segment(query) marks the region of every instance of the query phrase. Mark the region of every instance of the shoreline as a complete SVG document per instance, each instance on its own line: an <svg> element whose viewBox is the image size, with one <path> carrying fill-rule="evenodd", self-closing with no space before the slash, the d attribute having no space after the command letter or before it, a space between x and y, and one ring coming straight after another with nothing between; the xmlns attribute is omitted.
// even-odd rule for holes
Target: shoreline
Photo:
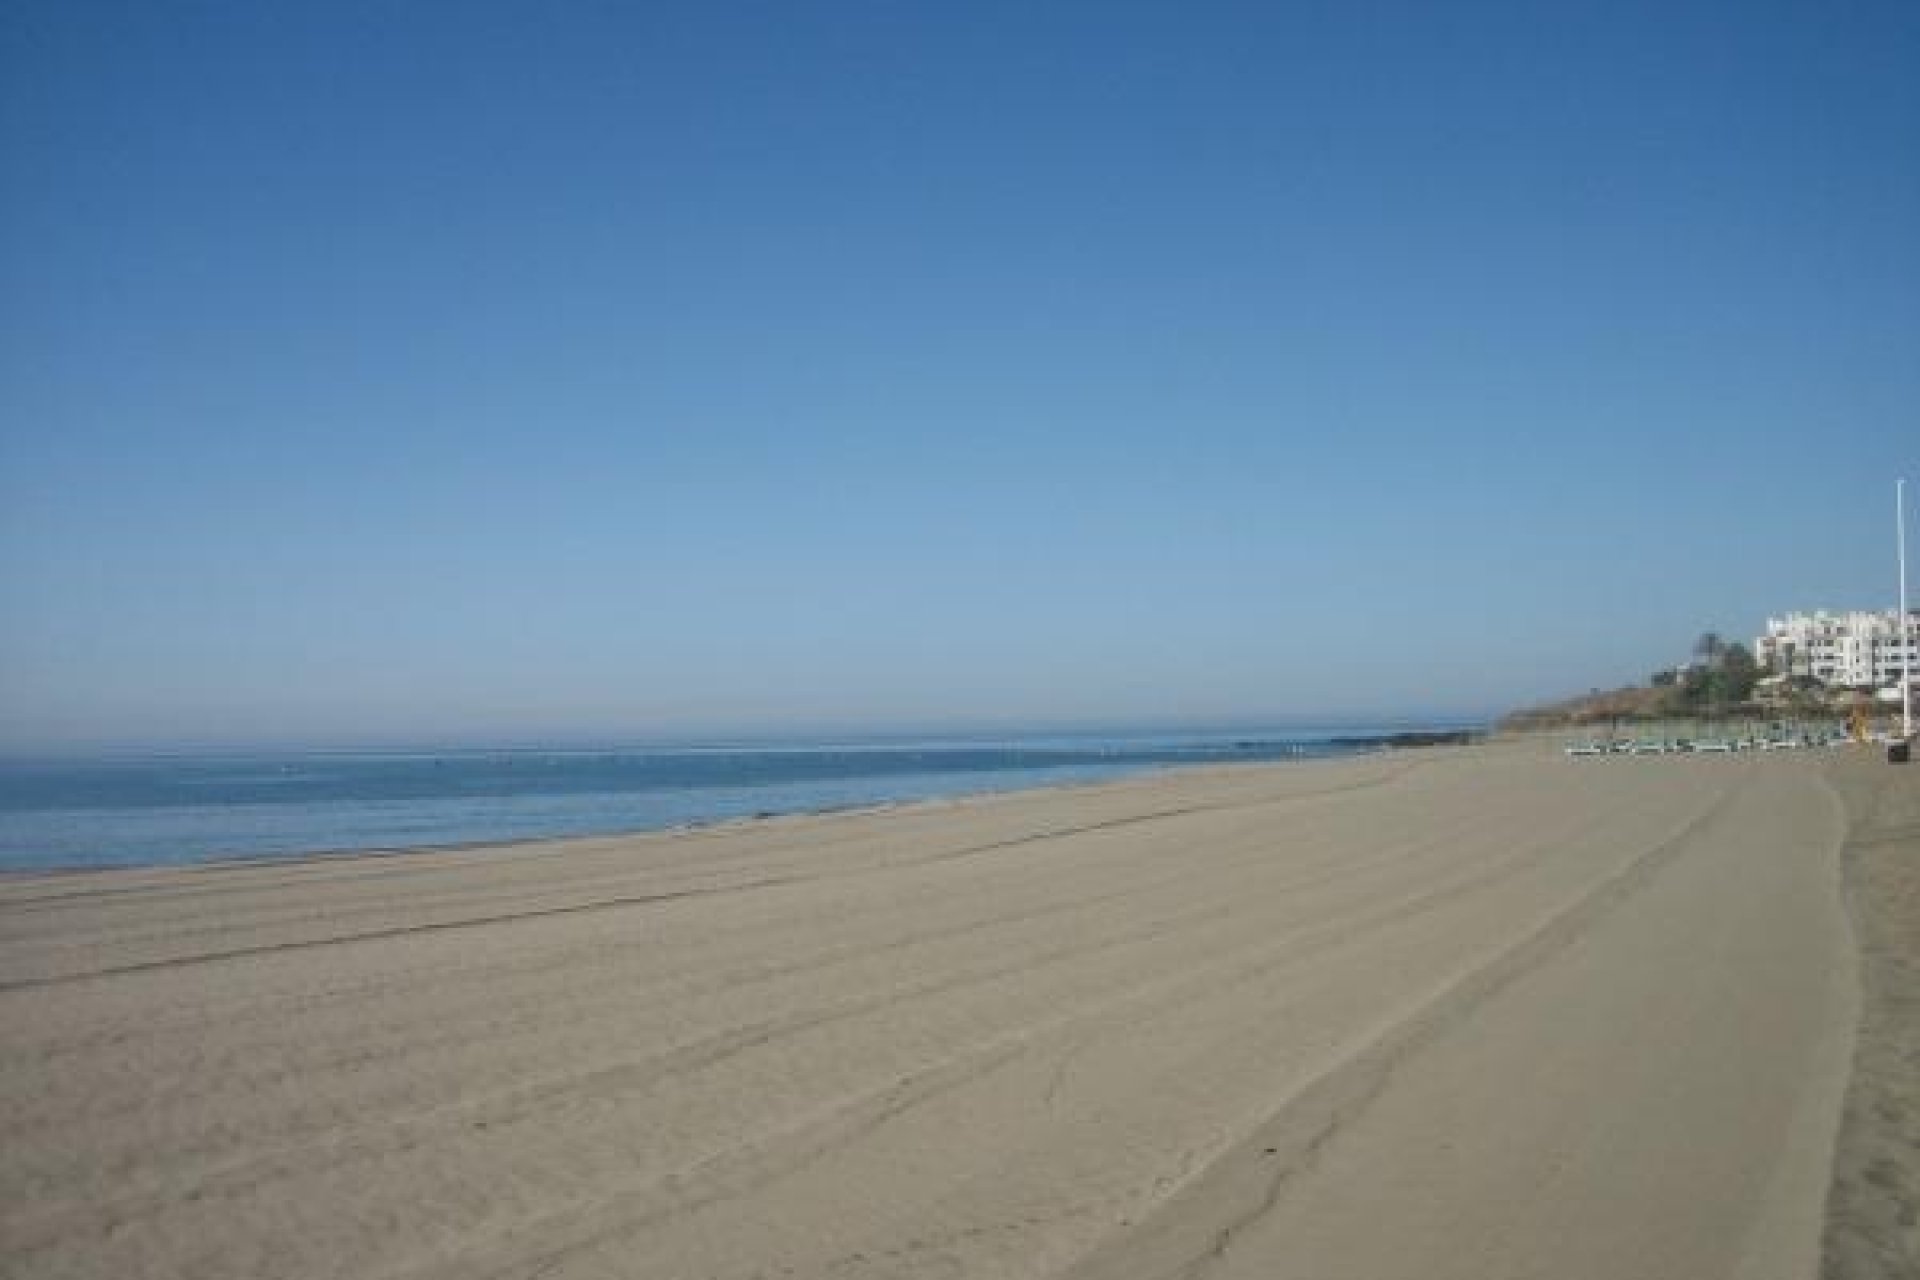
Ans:
<svg viewBox="0 0 1920 1280"><path fill-rule="evenodd" d="M12 879L264 864L290 865L306 861L397 857L425 854L514 848L588 840L625 839L706 831L736 825L841 814L878 813L919 805L961 801L972 798L1101 786L1155 775L1223 768L1300 765L1351 759L1384 752L1466 746L1489 740L1479 729L1401 732L1328 738L1323 741L1332 751L1286 758L1145 764L1106 776L956 790L868 803L860 802L720 816L649 826L625 826L566 833L399 844L324 847L279 853L247 853L215 854L175 861L0 866L0 885Z"/></svg>

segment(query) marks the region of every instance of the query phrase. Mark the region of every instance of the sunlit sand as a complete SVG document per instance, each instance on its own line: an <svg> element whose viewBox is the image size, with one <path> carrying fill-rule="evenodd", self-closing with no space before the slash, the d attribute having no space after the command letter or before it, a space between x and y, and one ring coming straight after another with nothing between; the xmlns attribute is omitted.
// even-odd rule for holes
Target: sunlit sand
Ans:
<svg viewBox="0 0 1920 1280"><path fill-rule="evenodd" d="M1814 1270L1860 999L1838 873L1847 815L1821 754L1568 762L1553 743L1520 743L1184 773L1088 787L656 835L441 853L9 879L0 885L5 1271L32 1276L548 1276L1595 1277L1809 1276Z"/></svg>

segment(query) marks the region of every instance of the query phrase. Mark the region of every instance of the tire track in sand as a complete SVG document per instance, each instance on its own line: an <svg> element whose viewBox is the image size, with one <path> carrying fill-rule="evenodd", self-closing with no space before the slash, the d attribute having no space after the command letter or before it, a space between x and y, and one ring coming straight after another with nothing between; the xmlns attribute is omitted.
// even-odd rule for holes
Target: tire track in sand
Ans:
<svg viewBox="0 0 1920 1280"><path fill-rule="evenodd" d="M1647 886L1680 857L1692 841L1722 817L1753 779L1749 770L1670 836L1641 852L1620 871L1592 887L1487 962L1455 979L1436 995L1383 1028L1371 1041L1302 1087L1235 1144L1175 1185L1154 1216L1110 1237L1064 1273L1061 1280L1137 1280L1145 1276L1198 1280L1222 1258L1235 1235L1273 1210L1289 1182L1312 1169L1323 1151L1384 1092L1403 1063L1456 1027L1509 986L1590 933L1598 923Z"/></svg>

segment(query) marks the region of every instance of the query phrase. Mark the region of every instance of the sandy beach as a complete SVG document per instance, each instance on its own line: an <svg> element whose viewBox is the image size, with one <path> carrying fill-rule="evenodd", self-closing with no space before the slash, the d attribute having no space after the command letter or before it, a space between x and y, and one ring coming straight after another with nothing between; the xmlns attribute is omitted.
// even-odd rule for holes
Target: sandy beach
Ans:
<svg viewBox="0 0 1920 1280"><path fill-rule="evenodd" d="M1915 786L1858 751L1569 762L1547 743L1506 742L1343 761L1183 772L1094 786L650 835L447 852L6 879L0 883L0 1269L33 1277L857 1277L1770 1278L1911 1274L1915 1013L1901 930L1876 914L1892 883L1915 904ZM1868 874L1890 877L1865 904L1847 892Z"/></svg>

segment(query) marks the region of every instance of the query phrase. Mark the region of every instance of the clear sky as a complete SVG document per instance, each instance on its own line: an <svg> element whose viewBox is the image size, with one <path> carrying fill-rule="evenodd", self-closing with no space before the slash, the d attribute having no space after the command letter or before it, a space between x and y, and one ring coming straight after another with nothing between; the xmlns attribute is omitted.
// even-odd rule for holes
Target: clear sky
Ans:
<svg viewBox="0 0 1920 1280"><path fill-rule="evenodd" d="M0 747L136 742L453 740L1467 715L1635 678L1682 657L1703 628L1749 638L1769 611L1891 605L1893 475L1920 476L1920 8L1910 3L1076 4L119 3L15 0L0 9Z"/></svg>

